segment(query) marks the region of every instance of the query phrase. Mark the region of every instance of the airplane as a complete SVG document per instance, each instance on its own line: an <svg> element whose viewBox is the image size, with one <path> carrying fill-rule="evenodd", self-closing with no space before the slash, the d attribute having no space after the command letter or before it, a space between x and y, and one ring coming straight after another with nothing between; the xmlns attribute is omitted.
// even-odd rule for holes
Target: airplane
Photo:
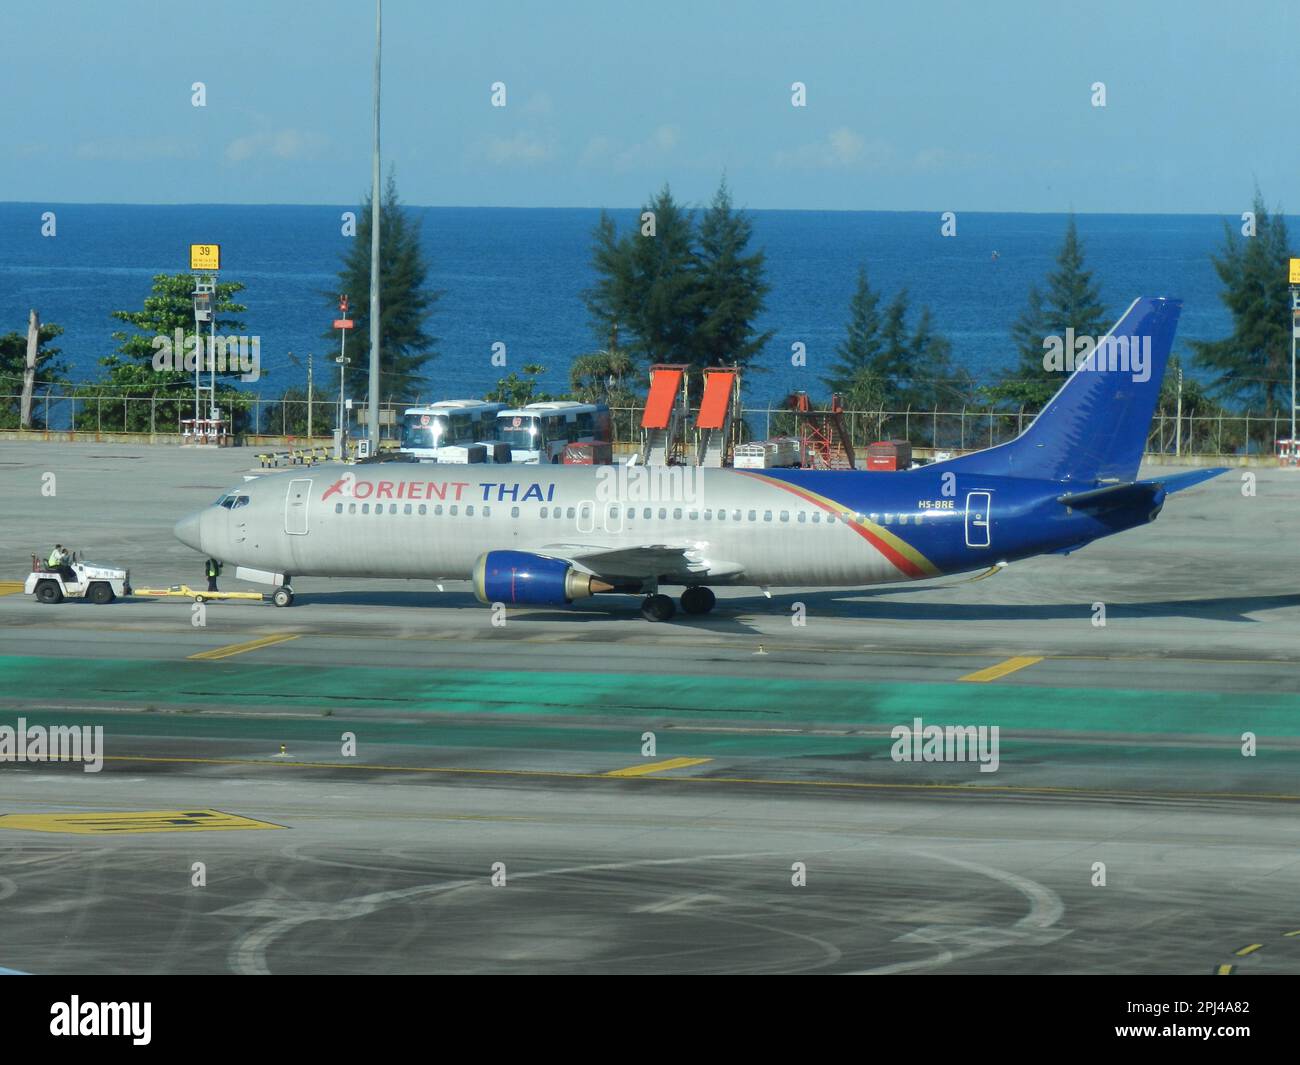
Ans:
<svg viewBox="0 0 1300 1065"><path fill-rule="evenodd" d="M1155 521L1168 496L1227 471L1218 468L1136 479L1182 304L1175 299L1139 297L1078 365L1034 421L1013 441L908 471L745 470L687 467L429 465L404 463L334 464L250 479L174 525L179 541L236 568L236 578L271 585L276 606L292 605L297 576L469 580L479 601L511 607L562 607L599 594L639 594L643 618L660 623L674 617L677 605L660 589L679 586L683 612L706 615L717 602L711 587L856 587L982 571L1043 554L1068 554L1100 538Z"/></svg>

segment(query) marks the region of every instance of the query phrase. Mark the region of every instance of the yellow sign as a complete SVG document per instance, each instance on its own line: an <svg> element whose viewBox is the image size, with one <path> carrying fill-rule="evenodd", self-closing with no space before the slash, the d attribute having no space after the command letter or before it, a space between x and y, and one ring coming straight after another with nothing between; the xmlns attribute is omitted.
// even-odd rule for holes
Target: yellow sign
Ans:
<svg viewBox="0 0 1300 1065"><path fill-rule="evenodd" d="M1300 285L1300 258L1289 258L1289 283L1293 285Z"/></svg>
<svg viewBox="0 0 1300 1065"><path fill-rule="evenodd" d="M79 834L125 834L182 831L257 829L278 829L282 826L210 809L183 811L15 814L0 815L0 829Z"/></svg>
<svg viewBox="0 0 1300 1065"><path fill-rule="evenodd" d="M220 270L220 245L212 244L190 244L190 271L214 272Z"/></svg>

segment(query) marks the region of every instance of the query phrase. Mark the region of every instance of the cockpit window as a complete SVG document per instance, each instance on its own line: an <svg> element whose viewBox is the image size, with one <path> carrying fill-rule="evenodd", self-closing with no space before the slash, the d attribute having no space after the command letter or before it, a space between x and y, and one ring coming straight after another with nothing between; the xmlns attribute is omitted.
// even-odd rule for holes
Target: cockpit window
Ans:
<svg viewBox="0 0 1300 1065"><path fill-rule="evenodd" d="M250 500L250 497L246 495L239 495L234 502L233 509L238 509L249 504Z"/></svg>
<svg viewBox="0 0 1300 1065"><path fill-rule="evenodd" d="M248 505L250 501L250 497L246 495L232 494L224 495L217 500L215 505L228 509L236 509Z"/></svg>

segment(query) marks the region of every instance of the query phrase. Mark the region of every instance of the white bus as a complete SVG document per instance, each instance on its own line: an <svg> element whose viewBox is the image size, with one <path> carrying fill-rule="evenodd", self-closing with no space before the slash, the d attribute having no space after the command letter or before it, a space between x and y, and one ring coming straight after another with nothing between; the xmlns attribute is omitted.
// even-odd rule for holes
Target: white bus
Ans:
<svg viewBox="0 0 1300 1065"><path fill-rule="evenodd" d="M403 418L400 451L422 461L465 463L468 446L479 443L490 445L496 440L497 415L505 408L505 404L473 400L446 400L423 406L406 408Z"/></svg>
<svg viewBox="0 0 1300 1065"><path fill-rule="evenodd" d="M510 445L512 463L559 463L563 461L566 444L610 441L610 417L606 404L586 404L574 401L533 402L521 408L499 410L497 416L497 439Z"/></svg>

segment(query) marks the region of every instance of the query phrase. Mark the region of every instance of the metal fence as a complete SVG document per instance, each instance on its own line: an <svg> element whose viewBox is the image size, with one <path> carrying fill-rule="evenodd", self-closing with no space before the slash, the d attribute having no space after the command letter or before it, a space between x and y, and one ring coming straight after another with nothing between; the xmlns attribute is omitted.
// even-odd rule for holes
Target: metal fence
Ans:
<svg viewBox="0 0 1300 1065"><path fill-rule="evenodd" d="M959 410L845 411L841 417L855 449L877 440L904 439L919 448L960 451L980 449L1015 438L1033 419L1035 412L963 408ZM128 396L83 393L71 395L39 394L33 400L33 414L42 428L103 434L180 435L182 420L194 417L193 398L170 395ZM1246 414L1184 415L1180 421L1169 415L1156 414L1146 448L1150 453L1212 456L1275 455L1275 442L1290 436L1290 418L1280 413ZM307 437L309 407L304 399L274 398L241 393L221 396L237 436ZM744 408L736 433L737 440L763 439L797 433L798 421L792 412L780 407ZM614 444L638 444L642 407L623 407L611 409ZM310 420L313 437L329 438L338 417L337 400L314 400ZM0 393L0 428L17 428L19 395ZM388 401L380 409L399 412L415 403Z"/></svg>

